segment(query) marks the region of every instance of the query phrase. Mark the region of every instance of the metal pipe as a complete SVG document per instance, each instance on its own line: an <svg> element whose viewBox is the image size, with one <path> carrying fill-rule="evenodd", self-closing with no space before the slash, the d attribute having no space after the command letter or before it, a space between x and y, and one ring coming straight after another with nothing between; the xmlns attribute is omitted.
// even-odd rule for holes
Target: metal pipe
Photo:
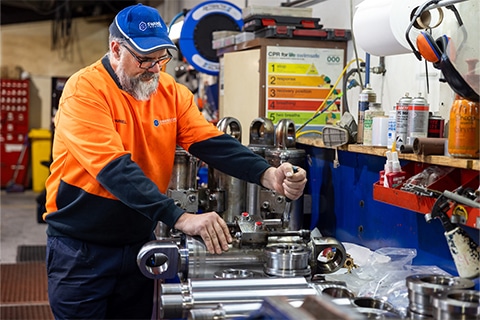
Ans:
<svg viewBox="0 0 480 320"><path fill-rule="evenodd" d="M251 313L260 309L263 303L236 303L234 304L223 304L213 308L209 308L195 309L190 310L188 316L188 320L200 320L241 319L246 317ZM305 302L302 300L293 300L288 302L292 307L299 308Z"/></svg>
<svg viewBox="0 0 480 320"><path fill-rule="evenodd" d="M210 278L214 277L216 272L230 268L243 269L251 270L256 273L263 273L264 258L262 249L252 249L246 250L232 247L221 255L211 254L207 251L204 243L197 239L189 236L185 239L185 250L181 250L182 260L182 264L180 270L184 280L188 277L193 279L198 278Z"/></svg>
<svg viewBox="0 0 480 320"><path fill-rule="evenodd" d="M304 287L308 287L309 285L304 277L296 277L292 278L271 278L237 279L222 279L200 280L195 280L189 279L187 283L165 283L161 285L161 290L162 294L176 294L192 292L220 290L237 290L241 289L244 290L260 288L267 288L271 289L275 288Z"/></svg>
<svg viewBox="0 0 480 320"><path fill-rule="evenodd" d="M184 318L189 310L196 308L215 308L220 304L257 303L261 303L266 297L283 297L289 300L302 300L309 296L314 296L318 294L315 289L310 287L310 288L277 289L263 290L244 290L222 291L205 291L195 292L190 295L173 294L160 296L160 301L158 302L160 306L162 318Z"/></svg>
<svg viewBox="0 0 480 320"><path fill-rule="evenodd" d="M285 297L288 299L301 299L308 295L316 295L317 293L315 289L310 287L299 287L295 288L279 288L267 289L245 290L233 290L211 291L205 291L193 292L192 295L193 301L197 304L208 304L227 303L229 302L234 303L239 301L246 302L256 302L263 301L264 298L274 296L280 296Z"/></svg>
<svg viewBox="0 0 480 320"><path fill-rule="evenodd" d="M427 6L425 10L429 10L441 7L445 7L451 5L462 2L466 1L468 0L442 0L438 2L438 3Z"/></svg>

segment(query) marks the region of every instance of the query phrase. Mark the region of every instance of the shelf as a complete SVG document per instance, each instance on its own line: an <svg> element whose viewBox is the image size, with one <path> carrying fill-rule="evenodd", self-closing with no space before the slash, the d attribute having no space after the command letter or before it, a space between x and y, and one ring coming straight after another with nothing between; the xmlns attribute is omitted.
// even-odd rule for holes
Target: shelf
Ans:
<svg viewBox="0 0 480 320"><path fill-rule="evenodd" d="M230 46L223 48L217 49L217 56L221 56L226 53L264 47L267 46L292 46L294 47L299 45L299 43L304 43L311 47L334 48L345 48L346 41L323 40L313 39L282 38L256 38L251 40L243 42Z"/></svg>
<svg viewBox="0 0 480 320"><path fill-rule="evenodd" d="M416 212L424 214L430 213L437 199L434 197L418 195L414 193L402 190L400 187L396 188L388 188L377 182L373 186L373 199L382 202ZM455 168L453 170L426 187L430 190L453 191L461 186L465 188L478 188L479 173L474 171ZM461 204L455 203L447 213L449 216L456 215L463 225L475 228L480 229L479 220L480 222L480 209L471 207ZM410 163L401 169L407 172L407 176L412 176L422 171L425 167L422 163Z"/></svg>
<svg viewBox="0 0 480 320"><path fill-rule="evenodd" d="M424 156L413 154L405 154L399 153L399 159L430 164L463 169L468 169L480 171L480 160L476 159L466 159L454 158L446 156ZM350 144L337 148L340 150L384 157L387 150L387 147L379 147L365 146L358 144ZM322 148L328 148L323 145L323 140L320 138L305 137L301 136L296 139L296 142Z"/></svg>
<svg viewBox="0 0 480 320"><path fill-rule="evenodd" d="M407 178L412 176L420 172L430 165L437 165L452 168L452 172L437 181L428 187L428 189L442 192L446 190L452 191L461 186L476 189L478 185L480 170L480 160L472 159L460 159L443 156L419 156L415 154L403 154L399 153L399 159L410 161L402 169L407 172ZM430 213L436 200L435 197L421 196L411 192L401 190L400 188L387 188L377 182L373 186L373 199L382 202L416 212L423 214ZM447 213L450 217L454 214L461 215L463 220L462 224L475 228L480 229L480 209L460 205L456 205ZM379 147L365 146L358 144L349 144L337 148L348 152L366 154L385 158L387 147ZM328 149L328 147L325 147L321 138L314 138L301 136L296 139L297 143Z"/></svg>

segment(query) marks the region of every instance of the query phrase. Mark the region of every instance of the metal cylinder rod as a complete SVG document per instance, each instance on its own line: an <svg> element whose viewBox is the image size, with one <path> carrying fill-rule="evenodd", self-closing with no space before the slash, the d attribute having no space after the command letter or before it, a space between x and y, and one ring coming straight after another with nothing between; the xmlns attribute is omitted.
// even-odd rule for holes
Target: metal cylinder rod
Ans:
<svg viewBox="0 0 480 320"><path fill-rule="evenodd" d="M251 289L259 287L265 288L290 287L308 287L308 284L305 278L301 277L296 277L294 278L268 278L260 279L256 278L250 279L243 279L207 280L191 280L190 282L193 290L199 290L212 289L216 290L225 289L238 288L236 289L245 288Z"/></svg>
<svg viewBox="0 0 480 320"><path fill-rule="evenodd" d="M275 289L268 289L246 290L233 290L211 291L192 292L192 297L195 305L200 304L222 303L243 301L244 302L257 302L262 300L267 297L278 296L282 296L288 299L301 299L306 296L318 294L314 288L279 288Z"/></svg>
<svg viewBox="0 0 480 320"><path fill-rule="evenodd" d="M262 303L258 302L259 303L245 303L223 304L220 306L216 305L209 308L205 308L207 307L203 305L201 309L193 309L189 310L189 319L196 320L229 319L241 319L246 317L251 313L258 310L262 307ZM303 299L301 300L292 300L288 303L293 307L298 308L304 303ZM221 317L218 317L220 313Z"/></svg>
<svg viewBox="0 0 480 320"><path fill-rule="evenodd" d="M163 295L168 294L176 294L187 293L190 291L200 292L198 291L241 290L251 290L257 288L269 289L280 288L289 288L293 287L298 288L305 288L309 286L304 277L296 277L292 278L261 278L239 279L228 279L196 280L189 280L188 283L165 283L161 285L161 291Z"/></svg>

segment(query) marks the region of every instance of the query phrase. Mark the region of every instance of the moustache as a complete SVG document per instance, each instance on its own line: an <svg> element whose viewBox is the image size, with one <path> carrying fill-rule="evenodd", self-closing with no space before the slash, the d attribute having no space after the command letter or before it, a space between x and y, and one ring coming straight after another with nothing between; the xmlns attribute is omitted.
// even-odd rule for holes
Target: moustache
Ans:
<svg viewBox="0 0 480 320"><path fill-rule="evenodd" d="M139 79L144 80L149 80L154 78L157 77L157 74L150 72L147 71L145 72L139 76Z"/></svg>

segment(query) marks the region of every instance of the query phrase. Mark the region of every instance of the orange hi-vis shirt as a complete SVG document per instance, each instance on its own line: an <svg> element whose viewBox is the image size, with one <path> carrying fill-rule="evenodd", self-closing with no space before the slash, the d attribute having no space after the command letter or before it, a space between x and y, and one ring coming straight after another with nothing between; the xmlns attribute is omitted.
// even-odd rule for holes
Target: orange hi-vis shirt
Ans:
<svg viewBox="0 0 480 320"><path fill-rule="evenodd" d="M267 162L205 120L195 103L190 91L167 74L161 73L158 89L148 101L138 101L121 88L106 56L104 58L72 75L66 83L54 121L55 131L52 155L51 173L46 182L47 196L45 220L48 224L47 233L51 235L63 235L100 244L119 245L143 241L149 238L159 220L172 227L184 211L175 205L174 201L164 195L170 182L177 145L205 161L228 171L228 162L242 161L236 168L229 170L233 175L259 184L261 174L268 168ZM225 151L237 155L238 159L226 156Z"/></svg>

